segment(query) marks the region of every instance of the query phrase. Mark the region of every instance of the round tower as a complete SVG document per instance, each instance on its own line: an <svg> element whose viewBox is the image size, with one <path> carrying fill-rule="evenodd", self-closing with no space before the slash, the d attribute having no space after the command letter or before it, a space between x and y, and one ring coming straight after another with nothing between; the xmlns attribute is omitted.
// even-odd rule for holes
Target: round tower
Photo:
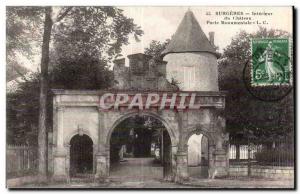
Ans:
<svg viewBox="0 0 300 194"><path fill-rule="evenodd" d="M219 91L218 83L217 54L214 45L209 41L196 19L193 13L190 10L186 12L184 17L166 49L162 52L163 60L168 62L166 66L166 71L167 79L171 82L173 80L177 82L181 90L186 91ZM213 37L211 37L212 41Z"/></svg>

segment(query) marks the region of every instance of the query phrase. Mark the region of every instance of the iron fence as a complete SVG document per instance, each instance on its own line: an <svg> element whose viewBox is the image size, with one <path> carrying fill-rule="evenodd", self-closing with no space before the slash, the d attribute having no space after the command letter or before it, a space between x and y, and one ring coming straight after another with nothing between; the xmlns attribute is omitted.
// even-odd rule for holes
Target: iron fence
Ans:
<svg viewBox="0 0 300 194"><path fill-rule="evenodd" d="M253 177L260 176L258 177L277 178L293 178L294 174L294 138L290 136L286 137L252 139L230 138L229 152L229 174L234 177L239 177L244 176Z"/></svg>
<svg viewBox="0 0 300 194"><path fill-rule="evenodd" d="M282 138L278 138L266 139L263 140L255 139L242 140L233 138L230 140L229 153L230 164L248 164L249 162L252 164L274 166L294 166L294 143L293 138L287 137Z"/></svg>
<svg viewBox="0 0 300 194"><path fill-rule="evenodd" d="M9 145L7 146L6 157L6 164L7 178L11 178L29 175L35 174L37 170L37 148L32 147L23 145Z"/></svg>

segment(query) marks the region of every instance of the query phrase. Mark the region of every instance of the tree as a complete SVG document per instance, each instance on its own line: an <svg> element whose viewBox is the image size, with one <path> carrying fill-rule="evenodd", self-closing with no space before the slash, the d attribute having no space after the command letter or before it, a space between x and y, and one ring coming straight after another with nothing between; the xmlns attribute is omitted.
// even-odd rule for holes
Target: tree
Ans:
<svg viewBox="0 0 300 194"><path fill-rule="evenodd" d="M62 22L57 25L54 30L54 39L53 43L55 48L56 61L62 58L66 58L71 61L85 55L93 58L100 58L103 60L112 60L120 55L122 45L129 43L129 35L133 34L136 39L144 33L140 28L140 27L133 23L133 19L128 18L124 15L122 10L114 7L74 7L70 12L70 14L65 18L66 22Z"/></svg>
<svg viewBox="0 0 300 194"><path fill-rule="evenodd" d="M7 93L7 104L6 108L7 120L7 143L10 144L26 145L33 146L37 146L38 125L39 107L39 94L40 82L38 73L33 73L26 81L20 82L18 86L18 90L13 93ZM51 101L47 103L48 114L51 113ZM48 127L50 123L49 121L52 119L48 119Z"/></svg>
<svg viewBox="0 0 300 194"><path fill-rule="evenodd" d="M76 60L60 59L58 63L54 66L50 73L51 84L51 88L60 89L100 89L109 88L112 86L113 78L113 72L108 68L107 62L100 59L94 59L87 56L82 56Z"/></svg>
<svg viewBox="0 0 300 194"><path fill-rule="evenodd" d="M38 27L42 25L42 14L39 7L7 7L6 18L7 18L6 23L6 64L7 62L6 71L6 76L7 81L11 81L18 77L23 77L29 70L23 66L22 62L20 59L20 55L30 61L35 52L35 47L40 47L40 41L42 33L41 28Z"/></svg>
<svg viewBox="0 0 300 194"><path fill-rule="evenodd" d="M38 142L38 162L39 160L38 167L38 171L40 176L47 176L47 122L46 124L47 116L47 103L48 81L48 74L49 56L49 52L51 33L53 24L52 15L52 7L45 7L44 10L45 13L43 39L42 38L41 65L40 63L41 68L40 85L39 105L39 109Z"/></svg>
<svg viewBox="0 0 300 194"><path fill-rule="evenodd" d="M44 24L37 27L41 30L43 35L41 57L41 72L39 76L40 89L39 118L39 133L38 137L39 153L39 174L45 177L47 170L46 152L47 146L46 136L47 128L47 95L49 95L48 80L48 72L51 37L54 38L55 50L50 53L56 53L58 60L63 63L69 59L75 61L79 58L72 58L72 56L80 56L82 61L91 57L91 56L99 62L110 60L120 54L122 44L128 44L128 38L129 34L133 34L137 38L142 35L142 31L138 26L133 23L133 19L128 18L122 14L122 10L112 7L63 7L58 9L56 18L53 17L52 7L36 7L36 12L32 12L30 7L14 8L20 10L21 10L21 13L25 13L30 12L34 19L39 18L36 20L44 20ZM22 15L16 14L11 17L12 20L18 19ZM84 38L74 44L74 37ZM71 55L59 55L59 53L68 53ZM63 88L67 88L61 81ZM52 66L52 70L58 68ZM95 65L95 61L91 62ZM51 84L55 86L55 82ZM107 28L102 28L103 25ZM96 36L98 32L100 34ZM106 87L104 85L100 87ZM60 52L64 50L65 52Z"/></svg>
<svg viewBox="0 0 300 194"><path fill-rule="evenodd" d="M245 136L245 131L251 131L255 137L265 138L274 135L283 135L293 130L293 128L290 124L293 119L293 108L292 92L282 100L276 101L263 101L256 98L250 94L245 87L244 82L244 78L248 81L246 86L250 87L249 77L250 75L249 68L246 68L245 77L243 76L245 66L249 65L251 56L250 43L250 38L279 37L288 37L291 35L285 31L270 29L272 30L267 30L266 28L260 27L256 33L249 33L242 31L232 39L231 43L224 49L224 53L219 60L219 84L220 90L224 90L228 92L226 99L226 111L227 129L230 133L232 137L236 137L239 133ZM262 97L268 97L274 88L250 88L259 92ZM280 114L283 112L287 112L287 114Z"/></svg>
<svg viewBox="0 0 300 194"><path fill-rule="evenodd" d="M171 39L167 39L163 42L162 42L154 40L151 41L149 47L147 48L145 48L145 54L153 56L155 58L161 59L161 54L164 49L165 51L166 46L169 44L170 40Z"/></svg>
<svg viewBox="0 0 300 194"><path fill-rule="evenodd" d="M58 88L81 89L98 89L110 87L112 82L112 73L109 69L108 63L120 55L122 45L130 43L128 41L129 34L133 34L138 41L138 37L143 33L139 27L133 23L133 20L124 16L122 10L112 7L74 7L65 19L65 20L69 22L61 23L55 27L53 46L54 48L51 54L51 68L53 68L53 83L56 83L52 87Z"/></svg>

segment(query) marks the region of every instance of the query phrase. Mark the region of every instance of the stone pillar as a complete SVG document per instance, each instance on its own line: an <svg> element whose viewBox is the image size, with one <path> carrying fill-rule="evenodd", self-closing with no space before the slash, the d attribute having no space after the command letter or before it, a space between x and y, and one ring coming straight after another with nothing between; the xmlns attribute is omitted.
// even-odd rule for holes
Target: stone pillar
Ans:
<svg viewBox="0 0 300 194"><path fill-rule="evenodd" d="M188 157L187 151L178 151L176 155L176 169L175 182L181 183L182 182L188 180L188 160L187 155Z"/></svg>
<svg viewBox="0 0 300 194"><path fill-rule="evenodd" d="M174 146L170 145L168 152L169 157L166 159L170 161L167 161L167 166L165 163L164 170L164 180L167 181L174 181L175 174L176 170L176 159L175 159L177 151L177 146ZM166 154L165 152L164 154Z"/></svg>
<svg viewBox="0 0 300 194"><path fill-rule="evenodd" d="M96 158L96 171L95 178L99 180L98 181L102 182L103 181L107 178L109 174L108 171L109 171L107 161L107 154L103 154L97 153Z"/></svg>
<svg viewBox="0 0 300 194"><path fill-rule="evenodd" d="M57 111L55 117L57 121L56 122L56 129L55 133L56 137L55 138L56 142L54 142L55 146L53 156L53 178L57 180L66 180L69 176L69 168L68 152L68 148L64 146L64 131L63 120L64 112L65 108L63 106L59 106L56 110Z"/></svg>
<svg viewBox="0 0 300 194"><path fill-rule="evenodd" d="M66 160L66 168L65 166L67 177L71 176L70 175L70 150L71 146L69 143L64 146L65 148L66 158L65 162Z"/></svg>
<svg viewBox="0 0 300 194"><path fill-rule="evenodd" d="M103 182L109 175L109 149L106 148L105 121L105 114L101 109L100 107L98 108L99 120L98 141L98 145L97 152L95 155L95 162L96 168L95 167L96 174L95 172L95 177L98 181Z"/></svg>
<svg viewBox="0 0 300 194"><path fill-rule="evenodd" d="M178 150L176 155L176 163L175 182L176 182L180 183L186 180L188 180L188 157L187 148L188 148L185 141L187 133L186 129L187 119L187 115L184 114L182 110L179 110L177 114L177 118L178 126L180 130L178 146Z"/></svg>
<svg viewBox="0 0 300 194"><path fill-rule="evenodd" d="M228 175L227 158L227 154L225 150L223 149L217 149L214 154L215 156L215 161L214 170L215 170L213 178L218 177L223 177Z"/></svg>
<svg viewBox="0 0 300 194"><path fill-rule="evenodd" d="M222 133L220 134L214 134L218 137L214 138L216 139L216 145L210 146L210 150L212 154L212 161L210 161L209 174L209 178L223 177L228 175L229 169L228 155L227 152L228 151L227 147L225 148L223 144L226 138Z"/></svg>
<svg viewBox="0 0 300 194"><path fill-rule="evenodd" d="M229 171L229 166L228 157L227 150L228 152L227 146L228 138L229 138L225 131L225 120L223 116L222 115L223 110L216 110L215 115L215 121L214 126L216 133L214 133L215 147L214 151L212 152L214 156L212 156L214 161L212 166L210 166L209 176L210 178L221 177L227 176Z"/></svg>
<svg viewBox="0 0 300 194"><path fill-rule="evenodd" d="M93 144L93 174L96 174L96 169L97 163L96 156L98 152L98 144Z"/></svg>
<svg viewBox="0 0 300 194"><path fill-rule="evenodd" d="M215 145L211 144L207 145L209 146L209 152L208 150L209 154L208 169L208 178L213 178L214 176L215 170L214 172L215 160L215 154L214 156L215 150Z"/></svg>
<svg viewBox="0 0 300 194"><path fill-rule="evenodd" d="M64 180L68 179L69 175L69 160L67 154L67 152L65 148L57 148L56 147L55 152L53 155L53 175L53 179L58 180Z"/></svg>
<svg viewBox="0 0 300 194"><path fill-rule="evenodd" d="M66 107L60 106L58 107L57 108L57 123L56 142L55 142L57 147L62 148L64 145L64 124L63 120L65 108Z"/></svg>
<svg viewBox="0 0 300 194"><path fill-rule="evenodd" d="M109 152L106 150L105 145L101 144L99 145L98 146L98 151L95 157L96 161L96 170L95 177L98 181L103 182L109 175Z"/></svg>
<svg viewBox="0 0 300 194"><path fill-rule="evenodd" d="M175 177L176 167L177 166L176 163L176 156L178 149L178 147L177 146L173 146L173 144L171 149L172 153L172 171L173 177Z"/></svg>

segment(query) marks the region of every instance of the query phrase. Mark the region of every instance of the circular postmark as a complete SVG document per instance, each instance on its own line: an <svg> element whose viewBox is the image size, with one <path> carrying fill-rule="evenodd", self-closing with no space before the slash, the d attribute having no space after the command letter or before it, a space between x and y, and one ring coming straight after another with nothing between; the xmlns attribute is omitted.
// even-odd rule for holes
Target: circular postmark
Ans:
<svg viewBox="0 0 300 194"><path fill-rule="evenodd" d="M248 59L244 66L243 73L243 79L244 85L248 92L254 97L262 101L272 102L279 101L286 97L293 89L293 85L279 85L281 84L268 85L261 87L257 87L252 85L251 74L251 68L250 61L252 60Z"/></svg>

